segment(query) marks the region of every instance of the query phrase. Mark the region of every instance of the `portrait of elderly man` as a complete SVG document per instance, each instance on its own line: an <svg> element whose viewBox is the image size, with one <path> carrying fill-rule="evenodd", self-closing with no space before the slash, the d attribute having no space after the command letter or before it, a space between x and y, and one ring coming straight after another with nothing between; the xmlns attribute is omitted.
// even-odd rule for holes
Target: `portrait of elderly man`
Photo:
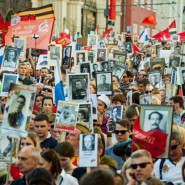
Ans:
<svg viewBox="0 0 185 185"><path fill-rule="evenodd" d="M111 91L111 84L109 83L107 83L107 79L106 75L102 74L98 80L99 82L100 80L100 82L97 87L97 91L99 92L104 91Z"/></svg>

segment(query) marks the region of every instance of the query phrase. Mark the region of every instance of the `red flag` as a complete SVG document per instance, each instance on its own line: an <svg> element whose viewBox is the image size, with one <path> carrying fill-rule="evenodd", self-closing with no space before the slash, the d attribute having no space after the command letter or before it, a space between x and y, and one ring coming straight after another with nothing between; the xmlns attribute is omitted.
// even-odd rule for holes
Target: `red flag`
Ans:
<svg viewBox="0 0 185 185"><path fill-rule="evenodd" d="M51 39L52 32L53 30L54 18L50 18L52 19L42 19L30 21L22 21L16 25L14 26L10 26L8 29L8 31L5 37L5 44L9 46L10 45L12 44L12 37L15 36L23 37L27 37L27 48L35 48L35 40L32 36L35 34L40 36L38 37L40 38L36 39L36 48L39 49L48 49L48 44L50 43Z"/></svg>
<svg viewBox="0 0 185 185"><path fill-rule="evenodd" d="M165 30L161 31L155 35L151 37L157 39L160 41L169 39L171 36L169 33L169 29L167 27Z"/></svg>
<svg viewBox="0 0 185 185"><path fill-rule="evenodd" d="M132 144L132 152L133 152L139 149L144 149L150 152L153 158L157 158L158 157L165 152L166 144L167 144L166 139L167 141L168 134L161 132L157 130L150 132L146 132L144 131L140 128L139 119L138 117L133 126Z"/></svg>
<svg viewBox="0 0 185 185"><path fill-rule="evenodd" d="M182 88L179 88L178 92L178 96L179 96L183 97L183 93Z"/></svg>
<svg viewBox="0 0 185 185"><path fill-rule="evenodd" d="M154 15L151 15L145 18L144 19L142 22L143 24L152 25L156 25L157 24L156 19Z"/></svg>
<svg viewBox="0 0 185 185"><path fill-rule="evenodd" d="M2 31L4 23L4 20L0 12L0 33Z"/></svg>
<svg viewBox="0 0 185 185"><path fill-rule="evenodd" d="M20 17L20 21L27 21L32 20L36 20L36 16L34 15L30 15L28 16L22 16Z"/></svg>
<svg viewBox="0 0 185 185"><path fill-rule="evenodd" d="M111 20L116 20L116 0L110 0L110 5L109 18Z"/></svg>
<svg viewBox="0 0 185 185"><path fill-rule="evenodd" d="M140 53L141 52L139 48L136 44L133 44L133 51L135 52L139 52Z"/></svg>
<svg viewBox="0 0 185 185"><path fill-rule="evenodd" d="M185 40L185 32L179 32L181 33L177 33L177 35L180 35L180 40L182 40L180 41Z"/></svg>
<svg viewBox="0 0 185 185"><path fill-rule="evenodd" d="M168 29L169 27L169 33L172 34L176 34L176 20L175 20L169 25Z"/></svg>
<svg viewBox="0 0 185 185"><path fill-rule="evenodd" d="M112 28L110 28L106 30L105 29L105 33L104 31L102 37L109 37L110 36L110 32L114 29Z"/></svg>

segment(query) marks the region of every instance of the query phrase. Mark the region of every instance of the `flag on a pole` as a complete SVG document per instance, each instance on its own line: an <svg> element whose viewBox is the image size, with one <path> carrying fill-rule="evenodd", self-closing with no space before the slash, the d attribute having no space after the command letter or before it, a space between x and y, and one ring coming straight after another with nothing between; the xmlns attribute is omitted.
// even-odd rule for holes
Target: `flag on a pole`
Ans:
<svg viewBox="0 0 185 185"><path fill-rule="evenodd" d="M36 8L30 8L26 10L19 12L18 12L14 14L15 16L24 17L22 16L26 17L33 16L33 14L36 18L37 19L44 19L55 18L53 5L51 4L50 4Z"/></svg>
<svg viewBox="0 0 185 185"><path fill-rule="evenodd" d="M156 19L154 15L151 15L145 18L144 19L142 22L143 24L152 25L156 25L157 24Z"/></svg>
<svg viewBox="0 0 185 185"><path fill-rule="evenodd" d="M62 76L60 67L59 63L59 59L58 58L56 62L55 73L55 100L56 106L58 105L58 101L60 100L65 101L64 91L63 87Z"/></svg>
<svg viewBox="0 0 185 185"><path fill-rule="evenodd" d="M110 0L110 4L109 17L110 20L116 20L116 0Z"/></svg>
<svg viewBox="0 0 185 185"><path fill-rule="evenodd" d="M157 39L160 41L164 40L168 40L171 36L169 33L169 29L167 27L166 29L159 32L153 36L151 37Z"/></svg>
<svg viewBox="0 0 185 185"><path fill-rule="evenodd" d="M148 36L148 32L146 28L145 28L139 37L139 42L142 43L143 43L149 40Z"/></svg>
<svg viewBox="0 0 185 185"><path fill-rule="evenodd" d="M169 33L172 34L176 34L176 20L174 20L169 26Z"/></svg>

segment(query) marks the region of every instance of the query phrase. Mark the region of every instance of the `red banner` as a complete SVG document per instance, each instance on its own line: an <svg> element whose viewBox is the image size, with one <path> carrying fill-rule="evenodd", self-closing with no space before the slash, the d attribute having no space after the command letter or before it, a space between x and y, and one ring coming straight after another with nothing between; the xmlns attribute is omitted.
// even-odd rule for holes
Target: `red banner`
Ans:
<svg viewBox="0 0 185 185"><path fill-rule="evenodd" d="M53 29L54 19L55 18L50 18L52 19L45 19L25 21L21 21L21 22L14 26L10 26L8 29L8 32L5 37L5 44L9 46L10 45L12 44L12 37L15 36L23 37L27 37L27 48L35 48L35 40L33 37L34 34L39 36L40 37L36 39L36 48L39 49L48 49L48 44L50 43Z"/></svg>
<svg viewBox="0 0 185 185"><path fill-rule="evenodd" d="M168 134L161 132L157 130L150 132L146 132L144 131L140 128L139 119L138 117L137 119L133 126L132 144L132 152L137 150L140 149L145 149L150 152L153 158L157 158L158 157L165 152Z"/></svg>
<svg viewBox="0 0 185 185"><path fill-rule="evenodd" d="M116 0L110 0L110 5L109 18L111 20L116 20Z"/></svg>

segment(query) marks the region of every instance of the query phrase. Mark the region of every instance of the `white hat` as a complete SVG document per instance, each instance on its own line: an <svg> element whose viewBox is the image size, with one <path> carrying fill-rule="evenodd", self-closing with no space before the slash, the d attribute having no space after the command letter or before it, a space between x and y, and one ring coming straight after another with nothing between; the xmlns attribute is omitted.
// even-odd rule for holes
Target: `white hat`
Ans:
<svg viewBox="0 0 185 185"><path fill-rule="evenodd" d="M101 100L104 104L105 102L105 104L107 107L108 109L110 106L110 101L108 97L104 94L103 94L97 98L97 100Z"/></svg>

